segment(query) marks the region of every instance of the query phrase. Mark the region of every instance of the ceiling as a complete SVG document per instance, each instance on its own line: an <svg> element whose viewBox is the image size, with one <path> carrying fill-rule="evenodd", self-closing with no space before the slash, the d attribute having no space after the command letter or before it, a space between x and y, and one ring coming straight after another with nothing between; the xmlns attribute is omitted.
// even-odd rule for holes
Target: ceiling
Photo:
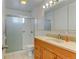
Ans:
<svg viewBox="0 0 79 59"><path fill-rule="evenodd" d="M37 6L42 3L43 0L28 0L27 4L25 5L20 4L20 0L5 0L5 6L6 8L18 10L23 11L31 10Z"/></svg>
<svg viewBox="0 0 79 59"><path fill-rule="evenodd" d="M11 9L23 11L31 11L38 6L43 4L49 1L50 0L28 0L27 4L25 5L20 4L20 0L4 0L5 2L5 7L9 9ZM64 0L67 1L76 1L74 0ZM63 4L67 3L65 2L66 3L61 3Z"/></svg>

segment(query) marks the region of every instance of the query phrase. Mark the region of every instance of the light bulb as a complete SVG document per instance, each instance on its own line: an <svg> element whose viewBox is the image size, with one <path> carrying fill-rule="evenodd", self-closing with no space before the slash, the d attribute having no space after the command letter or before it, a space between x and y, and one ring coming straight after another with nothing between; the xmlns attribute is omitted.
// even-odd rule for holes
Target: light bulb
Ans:
<svg viewBox="0 0 79 59"><path fill-rule="evenodd" d="M45 8L44 4L43 7L44 8Z"/></svg>
<svg viewBox="0 0 79 59"><path fill-rule="evenodd" d="M48 7L48 3L46 3L47 8Z"/></svg>
<svg viewBox="0 0 79 59"><path fill-rule="evenodd" d="M25 0L21 0L21 4L25 4L24 5L28 2Z"/></svg>
<svg viewBox="0 0 79 59"><path fill-rule="evenodd" d="M25 21L24 17L22 20L22 23L26 22Z"/></svg>
<svg viewBox="0 0 79 59"><path fill-rule="evenodd" d="M49 4L47 3L46 3L46 4L47 9Z"/></svg>
<svg viewBox="0 0 79 59"><path fill-rule="evenodd" d="M54 2L52 0L48 2L51 4Z"/></svg>

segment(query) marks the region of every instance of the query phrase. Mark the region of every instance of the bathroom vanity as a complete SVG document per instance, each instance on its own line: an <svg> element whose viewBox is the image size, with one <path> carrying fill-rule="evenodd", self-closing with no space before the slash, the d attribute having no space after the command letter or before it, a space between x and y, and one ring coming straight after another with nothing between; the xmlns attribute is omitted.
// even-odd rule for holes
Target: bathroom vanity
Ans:
<svg viewBox="0 0 79 59"><path fill-rule="evenodd" d="M34 52L34 59L76 59L76 46L75 42L66 42L62 40L54 38L42 36L39 36L35 37L35 41L34 45L35 43Z"/></svg>

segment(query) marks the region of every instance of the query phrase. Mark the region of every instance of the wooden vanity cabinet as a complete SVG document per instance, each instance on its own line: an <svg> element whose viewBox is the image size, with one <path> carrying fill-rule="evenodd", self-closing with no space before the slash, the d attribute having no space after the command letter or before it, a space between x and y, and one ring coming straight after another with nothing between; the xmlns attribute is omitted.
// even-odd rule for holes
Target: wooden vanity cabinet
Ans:
<svg viewBox="0 0 79 59"><path fill-rule="evenodd" d="M34 51L34 59L76 59L76 53L71 52L56 46L43 41L39 39L35 38L35 43L34 41L35 46Z"/></svg>

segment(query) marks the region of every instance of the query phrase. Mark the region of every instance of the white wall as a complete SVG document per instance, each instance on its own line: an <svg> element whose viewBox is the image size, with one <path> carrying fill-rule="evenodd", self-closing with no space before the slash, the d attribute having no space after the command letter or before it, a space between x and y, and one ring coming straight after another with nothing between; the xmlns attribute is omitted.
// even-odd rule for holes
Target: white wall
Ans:
<svg viewBox="0 0 79 59"><path fill-rule="evenodd" d="M41 5L39 6L37 6L32 12L32 17L35 18L35 19L37 22L35 26L35 35L43 35L44 27L44 10Z"/></svg>

